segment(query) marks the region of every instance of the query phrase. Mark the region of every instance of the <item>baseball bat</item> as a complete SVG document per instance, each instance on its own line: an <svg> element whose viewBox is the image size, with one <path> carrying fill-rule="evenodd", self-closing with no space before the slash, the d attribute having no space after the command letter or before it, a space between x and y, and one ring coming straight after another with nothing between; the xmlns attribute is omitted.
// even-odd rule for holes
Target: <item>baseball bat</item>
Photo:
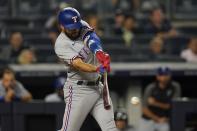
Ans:
<svg viewBox="0 0 197 131"><path fill-rule="evenodd" d="M109 92L108 83L107 76L107 72L105 72L104 75L104 82L103 85L104 83L103 91L103 95L104 107L107 111L108 110L111 108L111 102Z"/></svg>

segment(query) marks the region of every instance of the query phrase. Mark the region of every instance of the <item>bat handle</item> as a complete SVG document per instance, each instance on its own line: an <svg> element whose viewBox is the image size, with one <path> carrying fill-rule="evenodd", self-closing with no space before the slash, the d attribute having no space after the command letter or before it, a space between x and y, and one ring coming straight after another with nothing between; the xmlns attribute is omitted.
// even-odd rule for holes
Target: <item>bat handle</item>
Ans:
<svg viewBox="0 0 197 131"><path fill-rule="evenodd" d="M108 110L111 108L111 103L109 95L108 83L107 76L107 72L105 72L104 75L104 86L105 86L103 90L103 95L104 103L104 107L107 111Z"/></svg>

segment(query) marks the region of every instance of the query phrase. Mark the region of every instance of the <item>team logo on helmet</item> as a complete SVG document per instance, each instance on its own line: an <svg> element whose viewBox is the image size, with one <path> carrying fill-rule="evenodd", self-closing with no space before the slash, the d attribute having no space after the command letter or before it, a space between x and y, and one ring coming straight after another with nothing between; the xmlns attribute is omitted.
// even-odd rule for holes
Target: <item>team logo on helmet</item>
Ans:
<svg viewBox="0 0 197 131"><path fill-rule="evenodd" d="M77 16L76 16L72 17L72 18L75 24L77 21Z"/></svg>

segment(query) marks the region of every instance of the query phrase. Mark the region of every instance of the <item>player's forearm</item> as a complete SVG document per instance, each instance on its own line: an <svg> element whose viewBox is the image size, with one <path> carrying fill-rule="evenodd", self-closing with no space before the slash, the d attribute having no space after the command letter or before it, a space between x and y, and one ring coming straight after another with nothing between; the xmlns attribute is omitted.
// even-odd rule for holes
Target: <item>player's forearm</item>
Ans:
<svg viewBox="0 0 197 131"><path fill-rule="evenodd" d="M9 96L11 95L6 94L5 98L4 96L4 101L7 102L11 102L13 98L14 97Z"/></svg>
<svg viewBox="0 0 197 131"><path fill-rule="evenodd" d="M72 66L78 70L85 72L96 72L97 71L97 67L93 65L89 64L88 64L84 62L79 58L77 59L72 62Z"/></svg>
<svg viewBox="0 0 197 131"><path fill-rule="evenodd" d="M154 106L164 109L169 109L170 108L170 104L160 102L156 101L153 103L152 102L152 106Z"/></svg>
<svg viewBox="0 0 197 131"><path fill-rule="evenodd" d="M28 102L32 100L32 95L30 94L26 95L21 97L21 101L26 102Z"/></svg>
<svg viewBox="0 0 197 131"><path fill-rule="evenodd" d="M146 107L143 107L143 114L148 117L154 120L154 121L158 121L159 117L152 112Z"/></svg>

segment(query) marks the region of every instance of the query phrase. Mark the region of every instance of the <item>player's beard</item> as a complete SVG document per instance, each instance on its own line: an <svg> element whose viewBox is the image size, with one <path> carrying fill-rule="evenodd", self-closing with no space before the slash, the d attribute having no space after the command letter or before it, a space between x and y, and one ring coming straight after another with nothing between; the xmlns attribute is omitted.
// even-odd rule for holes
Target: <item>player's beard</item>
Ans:
<svg viewBox="0 0 197 131"><path fill-rule="evenodd" d="M70 30L64 29L63 31L66 35L68 37L72 40L75 40L79 38L81 31L81 29Z"/></svg>

